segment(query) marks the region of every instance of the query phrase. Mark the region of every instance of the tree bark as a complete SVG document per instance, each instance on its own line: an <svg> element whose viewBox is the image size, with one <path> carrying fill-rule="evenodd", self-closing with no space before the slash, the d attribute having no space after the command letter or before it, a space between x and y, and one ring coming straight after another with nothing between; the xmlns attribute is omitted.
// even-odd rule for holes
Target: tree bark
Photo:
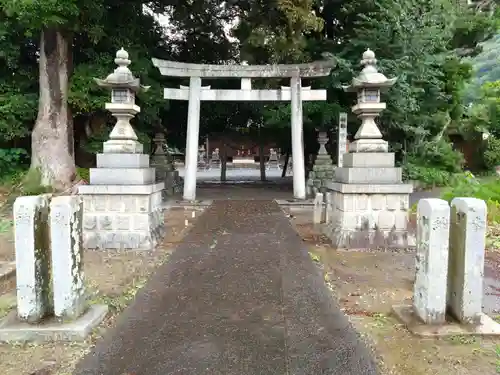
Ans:
<svg viewBox="0 0 500 375"><path fill-rule="evenodd" d="M41 185L50 186L57 190L65 190L71 186L76 176L76 168L74 158L74 145L72 116L68 104L68 93L69 79L72 68L72 58L71 35L59 29L53 28L42 29L40 46L39 69L39 106L37 118L32 134L32 152L31 169L37 169L41 176Z"/></svg>

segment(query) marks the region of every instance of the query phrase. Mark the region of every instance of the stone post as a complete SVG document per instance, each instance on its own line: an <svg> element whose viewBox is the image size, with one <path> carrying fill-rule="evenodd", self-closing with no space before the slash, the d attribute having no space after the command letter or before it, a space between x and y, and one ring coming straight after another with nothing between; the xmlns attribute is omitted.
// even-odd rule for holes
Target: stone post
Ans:
<svg viewBox="0 0 500 375"><path fill-rule="evenodd" d="M301 77L292 77L290 85L291 89L291 109L292 153L294 161L292 165L293 171L293 176L294 198L299 199L306 199L305 165L304 158L303 132L303 120L302 99L301 94L302 92Z"/></svg>
<svg viewBox="0 0 500 375"><path fill-rule="evenodd" d="M50 291L50 279L51 275L50 266L50 248L48 227L49 219L49 195L40 195L38 196L23 196L16 199L13 209L14 213L14 227L16 270L17 300L17 312L19 320L31 323L37 323L52 312L52 304L49 297Z"/></svg>
<svg viewBox="0 0 500 375"><path fill-rule="evenodd" d="M326 192L325 201L326 206L325 211L325 222L327 223L331 221L331 217L333 212L333 193L331 192Z"/></svg>
<svg viewBox="0 0 500 375"><path fill-rule="evenodd" d="M474 198L454 198L451 203L452 208L451 219L450 246L448 273L448 304L450 311L460 322L468 324L479 324L482 313L482 306L485 246L487 214L486 203L482 200Z"/></svg>
<svg viewBox="0 0 500 375"><path fill-rule="evenodd" d="M79 186L79 194L83 196L84 208L84 247L95 249L139 249L150 250L154 248L163 235L162 194L164 183L156 183L155 169L149 167L149 155L143 154L143 145L139 142L129 120L141 111L135 103L135 94L150 87L142 86L139 79L134 77L128 66L131 62L128 58L128 53L122 48L117 52L115 62L119 67L105 79L94 79L99 86L111 90L111 103L107 103L106 107L117 120L116 124L110 135L110 140L103 143L103 153L97 155L97 168L90 168L90 184Z"/></svg>
<svg viewBox="0 0 500 375"><path fill-rule="evenodd" d="M55 317L64 320L74 320L84 313L86 308L85 291L83 267L83 239L82 235L83 205L80 196L61 196L53 198L50 204L50 232L52 256L52 282Z"/></svg>
<svg viewBox="0 0 500 375"><path fill-rule="evenodd" d="M52 197L46 194L38 196L26 196L17 198L14 204L16 261L17 269L17 311L12 311L0 320L0 342L26 342L83 341L100 324L107 314L108 306L97 304L87 305L86 300L83 267L82 224L83 210L81 197L73 195Z"/></svg>
<svg viewBox="0 0 500 375"><path fill-rule="evenodd" d="M327 182L327 189L333 191L334 207L332 214L325 226L325 233L331 240L335 248L369 248L380 247L393 248L413 246L413 237L409 235L407 225L408 221L409 195L413 189L412 184L402 184L402 169L395 167L395 154L388 152L388 146L374 120L386 106L380 99L380 90L389 88L395 83L396 78L389 79L377 70L375 54L367 48L361 61L363 68L360 74L354 78L349 86L344 87L345 91L357 93L357 103L352 107L352 111L361 120L361 124L355 136L355 141L349 145L349 152L340 157L342 165L335 170L334 181Z"/></svg>
<svg viewBox="0 0 500 375"><path fill-rule="evenodd" d="M418 202L417 215L417 234L416 277L414 288L414 311L425 324L441 324L445 322L446 306L447 273L448 265L449 223L450 208L446 201L439 199L422 199Z"/></svg>
<svg viewBox="0 0 500 375"><path fill-rule="evenodd" d="M346 152L347 144L347 113L343 112L339 114L338 139L337 149L337 166L342 168L343 164L343 157Z"/></svg>
<svg viewBox="0 0 500 375"><path fill-rule="evenodd" d="M316 193L314 201L314 205L313 222L315 224L320 224L323 220L324 201L324 197L322 193Z"/></svg>

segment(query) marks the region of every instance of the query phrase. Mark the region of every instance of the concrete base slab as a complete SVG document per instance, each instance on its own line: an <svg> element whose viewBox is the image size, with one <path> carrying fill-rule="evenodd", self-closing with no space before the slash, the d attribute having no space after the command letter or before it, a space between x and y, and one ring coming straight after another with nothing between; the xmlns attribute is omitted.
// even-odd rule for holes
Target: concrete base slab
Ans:
<svg viewBox="0 0 500 375"><path fill-rule="evenodd" d="M189 201L177 200L175 201L168 201L163 204L162 208L165 209L196 209L194 210L204 209L212 204L214 202L211 200L201 200Z"/></svg>
<svg viewBox="0 0 500 375"><path fill-rule="evenodd" d="M500 324L485 314L481 314L480 325L462 325L451 321L443 325L427 325L422 322L414 312L413 306L409 305L398 305L392 307L393 313L398 320L405 325L408 330L414 335L422 337L447 337L459 335L474 336L500 336Z"/></svg>
<svg viewBox="0 0 500 375"><path fill-rule="evenodd" d="M0 281L6 280L7 279L13 276L15 276L16 270L16 265L15 261L11 261L13 262L0 262Z"/></svg>
<svg viewBox="0 0 500 375"><path fill-rule="evenodd" d="M275 199L275 201L278 205L282 206L295 207L303 207L314 206L314 200L312 199L307 199L303 200L297 199L291 199L287 200L279 199Z"/></svg>
<svg viewBox="0 0 500 375"><path fill-rule="evenodd" d="M0 321L0 342L33 342L37 343L48 342L62 342L81 341L85 340L95 327L97 327L104 319L108 311L108 305L91 305L88 309L82 316L75 320L67 323L62 323L54 321L49 321L34 325L19 321L15 310L10 312L5 318Z"/></svg>

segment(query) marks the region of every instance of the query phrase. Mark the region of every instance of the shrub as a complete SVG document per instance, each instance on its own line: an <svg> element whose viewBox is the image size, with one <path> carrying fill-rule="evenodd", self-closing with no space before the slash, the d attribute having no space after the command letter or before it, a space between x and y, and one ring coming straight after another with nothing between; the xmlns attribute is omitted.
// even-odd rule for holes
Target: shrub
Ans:
<svg viewBox="0 0 500 375"><path fill-rule="evenodd" d="M88 182L89 182L89 169L87 168L79 168L78 166L77 170L78 176L82 179Z"/></svg>
<svg viewBox="0 0 500 375"><path fill-rule="evenodd" d="M486 148L483 154L484 163L487 168L491 170L495 168L496 166L500 166L500 139L495 137L490 137L487 143Z"/></svg>
<svg viewBox="0 0 500 375"><path fill-rule="evenodd" d="M480 182L469 175L465 178L456 181L456 183L442 192L441 198L449 202L456 197L471 197L481 199L486 202L488 210L488 220L493 223L500 223L500 179L494 178Z"/></svg>
<svg viewBox="0 0 500 375"><path fill-rule="evenodd" d="M0 177L3 181L10 180L16 175L20 173L20 171L24 170L27 164L29 157L28 153L24 149L20 148L9 148L5 149L0 149Z"/></svg>
<svg viewBox="0 0 500 375"><path fill-rule="evenodd" d="M444 139L439 140L425 141L416 146L413 152L408 158L408 162L421 166L425 166L429 168L434 168L452 173L458 173L462 171L464 163L464 157L462 153L453 149L452 144Z"/></svg>
<svg viewBox="0 0 500 375"><path fill-rule="evenodd" d="M408 164L403 165L403 178L406 180L412 180L421 182L425 187L446 186L450 181L452 174L449 172L439 169L435 167L430 167L422 166L411 163L406 163Z"/></svg>
<svg viewBox="0 0 500 375"><path fill-rule="evenodd" d="M38 169L30 169L24 176L21 183L20 190L20 195L36 195L53 192L52 188L48 186L43 186L41 183L42 180L40 170Z"/></svg>

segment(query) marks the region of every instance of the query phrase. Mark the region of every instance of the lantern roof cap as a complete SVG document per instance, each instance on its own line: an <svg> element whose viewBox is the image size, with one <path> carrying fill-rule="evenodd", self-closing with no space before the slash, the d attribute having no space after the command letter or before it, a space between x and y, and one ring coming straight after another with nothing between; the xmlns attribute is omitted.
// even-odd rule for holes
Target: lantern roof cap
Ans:
<svg viewBox="0 0 500 375"><path fill-rule="evenodd" d="M128 52L122 48L117 51L114 61L118 66L116 69L103 80L102 79L94 78L95 82L101 87L113 89L117 89L122 88L131 90L136 92L149 90L149 86L144 86L140 84L140 79L135 77L127 66L131 63Z"/></svg>
<svg viewBox="0 0 500 375"><path fill-rule="evenodd" d="M364 66L362 70L358 76L354 78L349 86L343 86L344 90L349 92L358 91L363 88L377 88L382 89L390 87L396 82L397 78L387 78L384 74L379 72L376 66L377 60L374 52L368 48L362 55L361 65Z"/></svg>

